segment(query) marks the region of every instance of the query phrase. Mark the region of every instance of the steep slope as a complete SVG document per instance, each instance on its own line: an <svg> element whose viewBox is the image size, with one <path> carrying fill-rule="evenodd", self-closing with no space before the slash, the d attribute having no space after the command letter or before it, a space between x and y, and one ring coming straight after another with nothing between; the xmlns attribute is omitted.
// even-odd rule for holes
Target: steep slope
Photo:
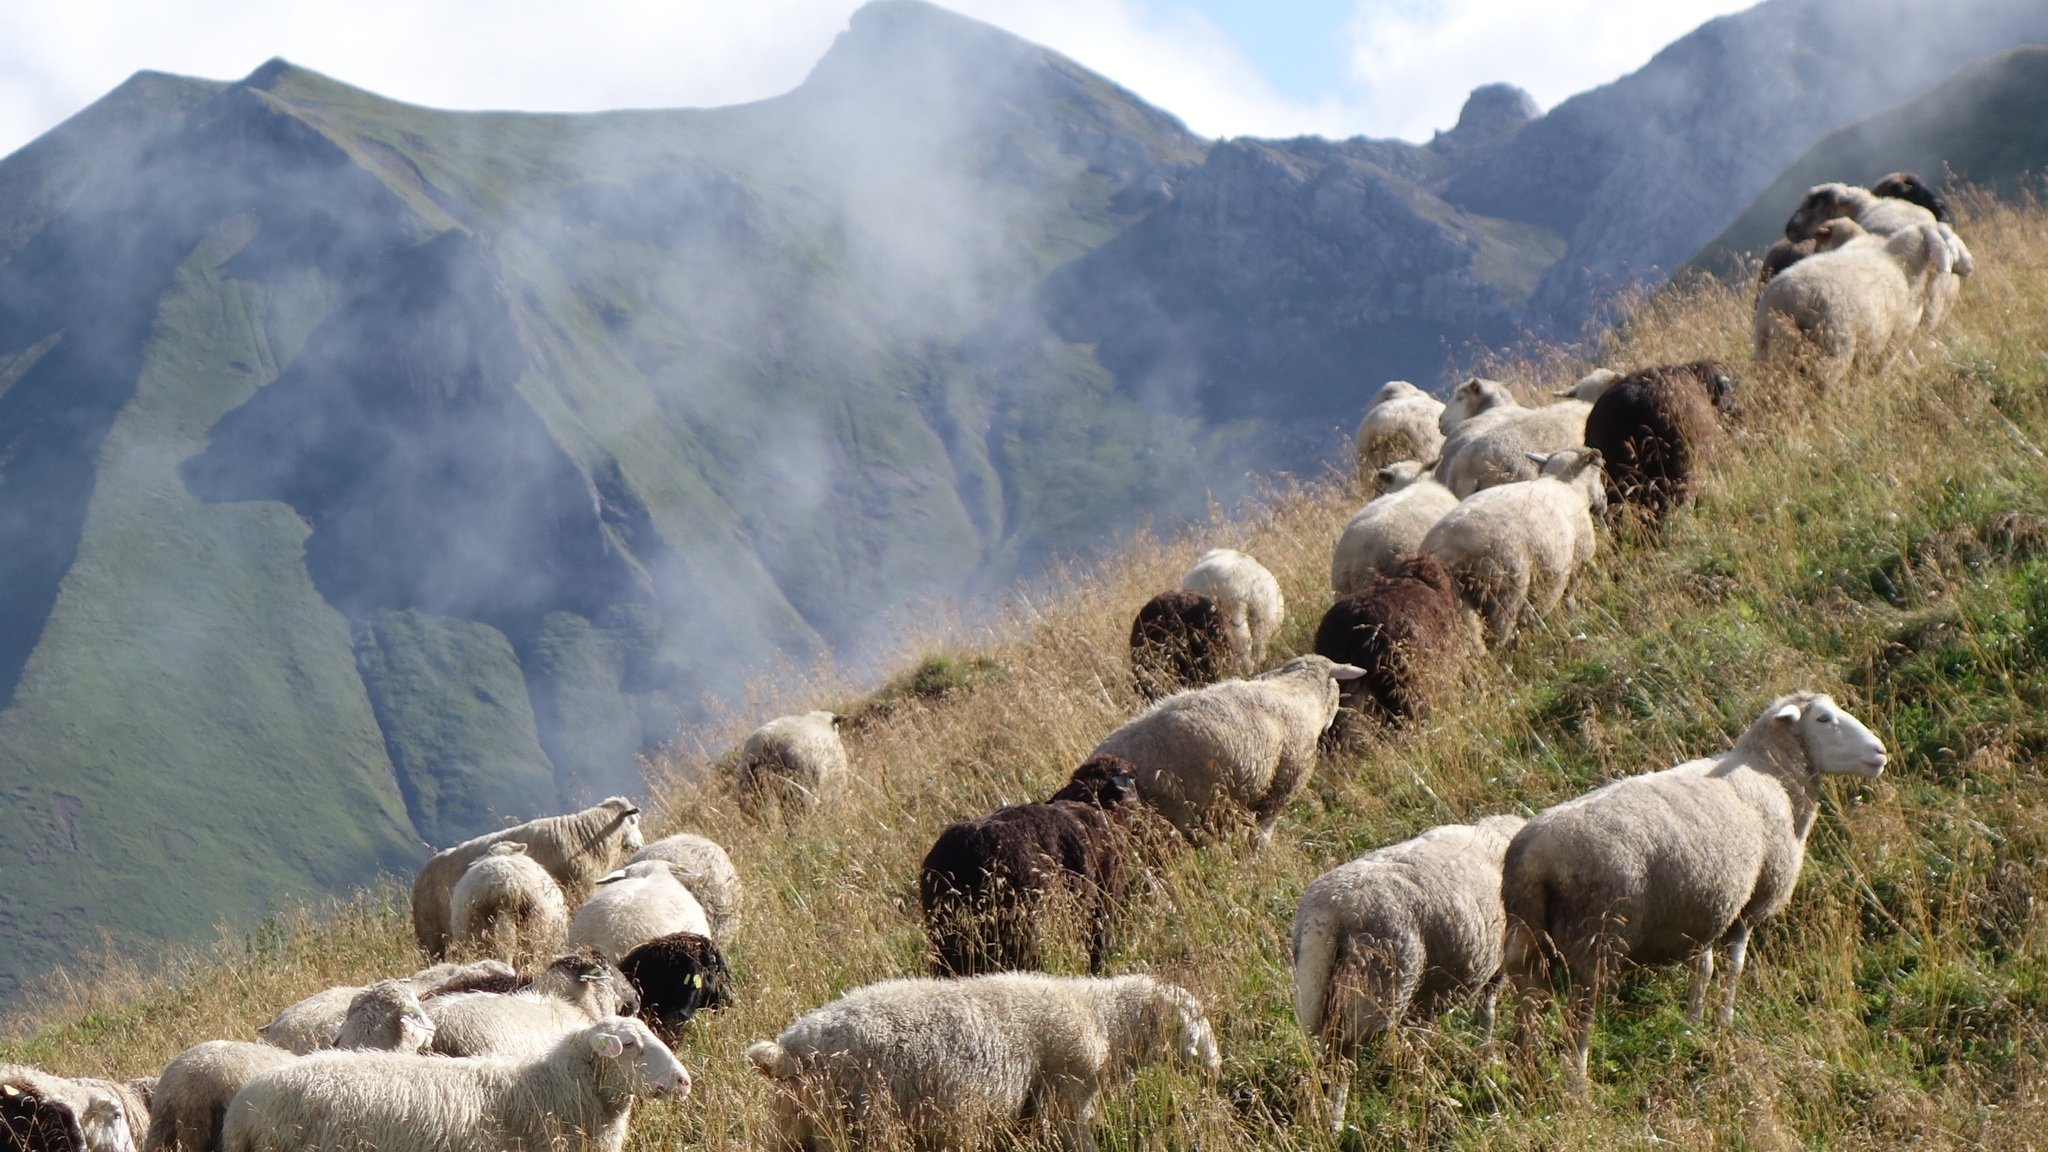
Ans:
<svg viewBox="0 0 2048 1152"><path fill-rule="evenodd" d="M1693 262L1703 267L1727 268L1733 255L1760 250L1781 237L1784 223L1808 187L1833 180L1866 185L1895 170L1915 171L1939 188L1973 182L2007 196L2018 194L2028 176L2048 172L2048 47L2020 48L1965 67L1928 94L1828 135L1786 169L1731 225L1702 249Z"/></svg>
<svg viewBox="0 0 2048 1152"><path fill-rule="evenodd" d="M1799 0L1769 0L1745 12L1715 19L1662 50L1640 71L1561 103L1491 155L1450 179L1444 196L1465 211L1527 221L1566 237L1564 257L1546 271L1531 300L1532 317L1572 333L1602 298L1617 287L1655 278L1685 262L1821 135L1927 90L1970 61L2022 44L2048 42L2048 8L2031 0L1974 0L1938 5L1902 0L1846 5Z"/></svg>

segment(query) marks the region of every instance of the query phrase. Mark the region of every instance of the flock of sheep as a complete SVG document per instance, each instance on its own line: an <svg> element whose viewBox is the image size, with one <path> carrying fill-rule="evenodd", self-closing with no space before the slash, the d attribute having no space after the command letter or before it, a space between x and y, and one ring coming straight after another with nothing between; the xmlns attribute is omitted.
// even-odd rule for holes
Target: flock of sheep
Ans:
<svg viewBox="0 0 2048 1152"><path fill-rule="evenodd" d="M1600 521L1627 508L1653 526L1694 494L1735 388L1724 366L1703 362L1586 375L1550 404L1527 408L1494 381L1467 380L1444 403L1401 381L1378 391L1356 434L1360 480L1380 489L1334 543L1330 607L1307 654L1264 668L1286 610L1277 580L1250 555L1215 549L1139 612L1130 634L1133 683L1150 706L1112 731L1052 797L949 824L924 859L917 887L934 976L869 984L803 1016L745 1057L772 1084L772 1125L784 1147L812 1149L898 1130L928 1149L974 1144L994 1127L1028 1121L1067 1148L1093 1148L1091 1118L1099 1091L1150 1061L1215 1074L1220 1054L1202 1007L1187 990L1145 975L1103 976L1133 878L1175 839L1197 847L1239 836L1261 849L1331 740L1420 717L1467 659L1553 609L1594 553ZM67 1080L21 1066L0 1066L0 1148L145 1152L281 1152L288 1149L478 1152L537 1147L619 1150L635 1096L682 1097L691 1079L670 1048L694 1013L730 1002L730 976L721 952L743 913L742 881L723 848L693 833L643 844L638 807L617 797L582 812L527 822L438 853L417 875L411 902L416 940L433 965L402 979L328 990L281 1009L258 1042L208 1041L182 1052L152 1081ZM1323 873L1302 893L1291 934L1298 1023L1324 1053L1328 1121L1341 1128L1353 1063L1392 1028L1471 1002L1484 1034L1503 986L1514 988L1518 1043L1532 1043L1555 971L1569 980L1568 1067L1582 1087L1598 992L1621 966L1691 964L1690 1017L1700 1018L1718 953L1727 960L1718 1018L1728 1023L1751 929L1787 904L1826 773L1877 776L1887 759L1879 738L1825 695L1801 691L1775 700L1720 754L1618 781L1540 812L1435 828ZM1942 205L1915 178L1889 177L1873 192L1827 184L1809 191L1770 258L1756 306L1755 355L1827 382L1885 361L1945 315L1971 262ZM746 812L796 815L834 803L850 774L837 716L817 711L773 720L746 739L731 774ZM1060 978L1036 971L1056 934L1077 934L1092 975Z"/></svg>

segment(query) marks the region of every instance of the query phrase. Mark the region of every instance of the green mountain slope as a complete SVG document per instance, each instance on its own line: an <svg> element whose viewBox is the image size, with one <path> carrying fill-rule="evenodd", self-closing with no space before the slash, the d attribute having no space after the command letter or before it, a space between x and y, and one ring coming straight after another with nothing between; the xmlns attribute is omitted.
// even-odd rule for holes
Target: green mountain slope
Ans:
<svg viewBox="0 0 2048 1152"><path fill-rule="evenodd" d="M2048 46L2016 49L1970 65L1927 94L1824 137L1777 178L1742 214L1694 258L1696 266L1724 268L1732 255L1759 251L1783 236L1784 223L1809 187L1834 180L1865 186L1893 171L1915 171L1939 189L1962 183L1980 184L2008 197L2020 191L2027 176L2048 173Z"/></svg>

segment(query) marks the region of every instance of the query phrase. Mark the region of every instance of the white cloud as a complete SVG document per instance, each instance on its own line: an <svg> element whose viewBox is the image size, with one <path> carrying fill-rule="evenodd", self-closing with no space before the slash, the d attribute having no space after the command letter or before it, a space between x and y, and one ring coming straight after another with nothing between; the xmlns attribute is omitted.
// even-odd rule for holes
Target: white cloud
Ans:
<svg viewBox="0 0 2048 1152"><path fill-rule="evenodd" d="M386 96L439 107L576 111L638 106L711 106L764 98L795 86L843 27L859 0L376 0L337 3L303 0L69 0L0 5L0 154L6 154L143 68L235 79L277 54ZM1620 0L1554 0L1539 7L1516 0L1364 0L1351 27L1326 33L1352 40L1353 84L1313 104L1286 99L1214 24L1172 0L951 0L949 6L1071 55L1209 135L1375 134L1426 140L1432 128L1449 127L1468 89L1501 78L1527 87L1546 105L1640 65L1660 46L1731 3L1726 0L1671 0L1655 6Z"/></svg>

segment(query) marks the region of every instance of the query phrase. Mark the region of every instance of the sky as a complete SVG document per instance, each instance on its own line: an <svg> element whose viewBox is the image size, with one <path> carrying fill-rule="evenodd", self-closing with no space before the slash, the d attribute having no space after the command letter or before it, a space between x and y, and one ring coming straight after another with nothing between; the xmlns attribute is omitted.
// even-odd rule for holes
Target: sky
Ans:
<svg viewBox="0 0 2048 1152"><path fill-rule="evenodd" d="M0 2L0 155L8 154L143 68L233 80L275 55L393 98L440 107L575 111L622 107L714 106L764 98L796 86L846 22L860 0L217 0L72 0L44 3ZM1664 45L1712 17L1749 6L1740 0L1337 0L947 0L945 6L1064 52L1212 136L1368 135L1421 141L1452 125L1469 90L1499 80L1522 86L1544 107L1637 69Z"/></svg>

